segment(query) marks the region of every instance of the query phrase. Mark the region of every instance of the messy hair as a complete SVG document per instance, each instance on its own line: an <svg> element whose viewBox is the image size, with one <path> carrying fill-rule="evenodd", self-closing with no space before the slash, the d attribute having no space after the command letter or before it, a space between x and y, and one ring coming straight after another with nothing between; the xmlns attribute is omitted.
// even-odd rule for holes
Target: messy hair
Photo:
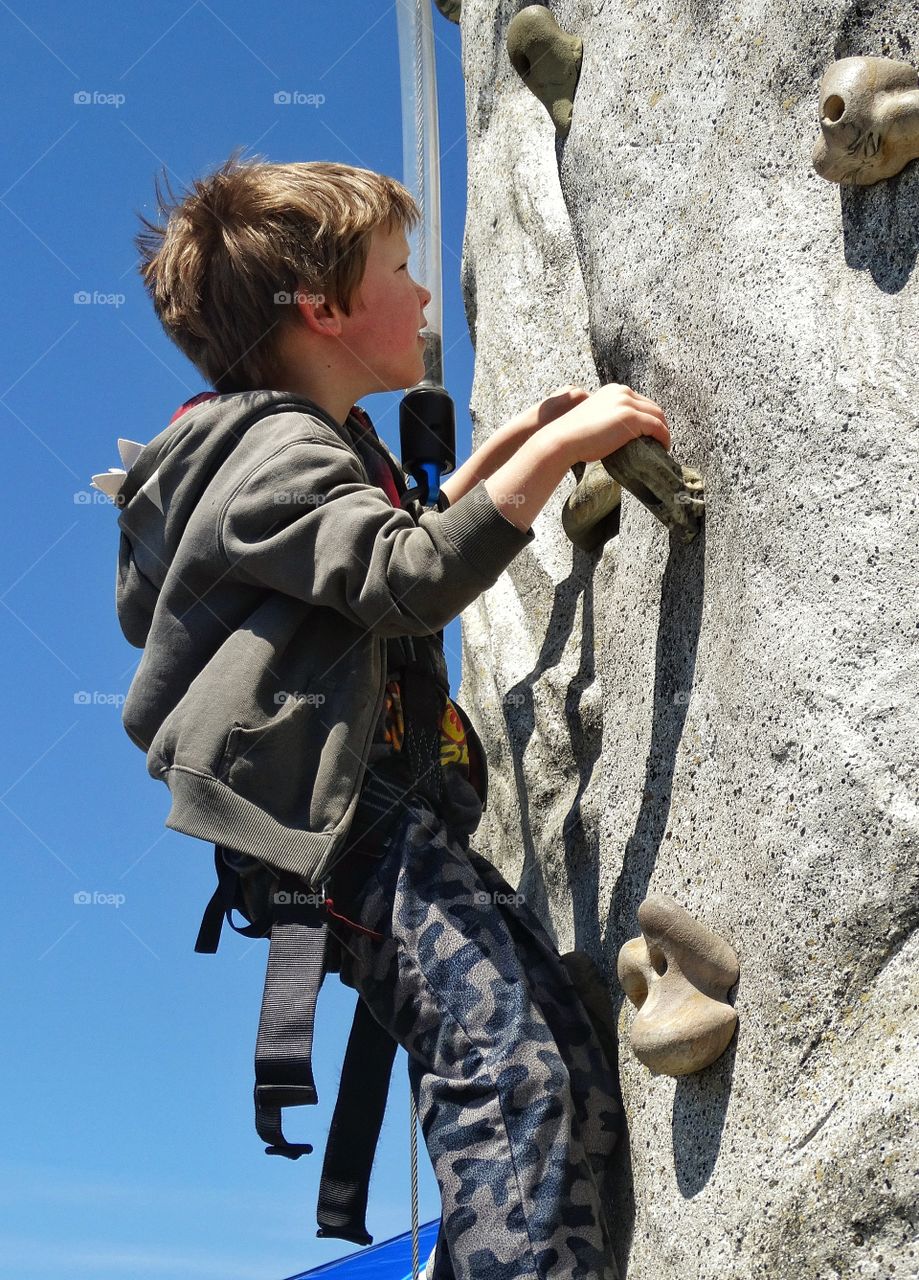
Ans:
<svg viewBox="0 0 919 1280"><path fill-rule="evenodd" d="M140 254L139 270L165 332L220 394L271 387L278 374L279 341L286 328L300 321L298 309L289 303L299 291L321 295L350 315L353 298L363 278L372 231L376 228L412 230L421 214L409 191L394 179L373 171L333 162L270 163L259 157L241 162L238 148L220 168L198 180L177 200L166 179L168 201L164 201L157 178L155 186L159 225L136 213L144 227L133 240Z"/></svg>

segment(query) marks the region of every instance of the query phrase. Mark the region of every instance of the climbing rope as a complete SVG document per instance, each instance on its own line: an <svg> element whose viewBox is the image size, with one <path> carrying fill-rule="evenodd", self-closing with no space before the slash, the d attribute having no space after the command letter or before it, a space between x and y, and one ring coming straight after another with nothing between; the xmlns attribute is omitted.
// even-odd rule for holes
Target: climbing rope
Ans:
<svg viewBox="0 0 919 1280"><path fill-rule="evenodd" d="M412 1242L412 1279L416 1280L419 1268L419 1217L418 1194L417 1113L414 1096L410 1083L410 1149L411 1171L411 1220Z"/></svg>

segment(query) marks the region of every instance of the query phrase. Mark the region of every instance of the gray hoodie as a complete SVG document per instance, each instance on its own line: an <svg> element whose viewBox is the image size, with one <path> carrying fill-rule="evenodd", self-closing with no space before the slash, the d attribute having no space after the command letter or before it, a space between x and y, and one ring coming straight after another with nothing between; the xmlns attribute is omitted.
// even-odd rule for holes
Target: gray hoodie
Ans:
<svg viewBox="0 0 919 1280"><path fill-rule="evenodd" d="M369 477L349 432L314 403L286 392L260 391L218 396L190 409L141 449L118 492L120 540L115 606L127 641L144 650L121 715L128 735L146 753L148 772L168 785L172 799L166 827L257 857L275 868L297 873L318 889L341 854L355 808L383 699L390 637L434 635L489 587L534 534L520 530L500 513L481 481L446 511L395 508Z"/></svg>

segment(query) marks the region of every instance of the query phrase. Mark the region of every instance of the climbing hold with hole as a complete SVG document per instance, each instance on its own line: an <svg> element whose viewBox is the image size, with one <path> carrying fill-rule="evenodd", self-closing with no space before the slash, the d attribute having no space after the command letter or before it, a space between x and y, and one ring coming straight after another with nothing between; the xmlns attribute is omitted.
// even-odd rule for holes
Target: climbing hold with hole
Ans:
<svg viewBox="0 0 919 1280"><path fill-rule="evenodd" d="M655 1073L678 1076L700 1071L720 1057L732 1038L737 1021L737 1014L725 997L740 975L736 952L667 895L650 894L637 910L642 936L625 943L618 954L617 977L629 999L638 1010L631 1027L631 1045L636 1058Z"/></svg>
<svg viewBox="0 0 919 1280"><path fill-rule="evenodd" d="M459 23L461 16L462 0L435 0L435 4L441 14L452 22Z"/></svg>
<svg viewBox="0 0 919 1280"><path fill-rule="evenodd" d="M581 67L583 47L582 40L561 30L553 15L545 5L535 4L523 7L507 26L506 46L511 64L526 85L546 107L560 136L567 136L571 123L574 97Z"/></svg>
<svg viewBox="0 0 919 1280"><path fill-rule="evenodd" d="M912 160L919 158L919 74L910 64L892 59L873 57L849 57L831 64L821 80L819 103L821 135L815 146L812 158L815 171L828 181L866 186L895 176Z"/></svg>

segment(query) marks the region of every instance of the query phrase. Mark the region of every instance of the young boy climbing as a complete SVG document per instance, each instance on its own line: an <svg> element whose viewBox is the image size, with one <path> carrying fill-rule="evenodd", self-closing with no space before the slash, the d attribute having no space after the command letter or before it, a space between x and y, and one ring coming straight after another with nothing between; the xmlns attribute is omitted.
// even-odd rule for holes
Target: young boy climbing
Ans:
<svg viewBox="0 0 919 1280"><path fill-rule="evenodd" d="M144 652L124 706L124 725L173 796L167 826L213 843L219 860L238 871L250 920L278 884L317 890L342 981L354 988L373 1033L405 1048L422 1131L442 1195L441 1231L428 1271L436 1279L614 1280L617 1274L599 1190L618 1127L614 1075L558 951L534 914L471 843L488 789L485 755L466 714L450 697L441 633L534 538L533 521L575 462L602 458L641 433L671 445L662 409L625 386L563 387L502 426L442 484L446 510L404 505L406 478L356 401L363 395L412 387L422 379L427 290L409 276L407 236L419 216L409 192L387 176L335 163L276 164L233 157L170 205L138 237L143 277L165 331L215 389L184 404L161 434L137 451L115 500L121 509L117 608L124 635ZM360 1204L325 1217L324 1234L366 1240ZM436 717L422 692L436 690Z"/></svg>

